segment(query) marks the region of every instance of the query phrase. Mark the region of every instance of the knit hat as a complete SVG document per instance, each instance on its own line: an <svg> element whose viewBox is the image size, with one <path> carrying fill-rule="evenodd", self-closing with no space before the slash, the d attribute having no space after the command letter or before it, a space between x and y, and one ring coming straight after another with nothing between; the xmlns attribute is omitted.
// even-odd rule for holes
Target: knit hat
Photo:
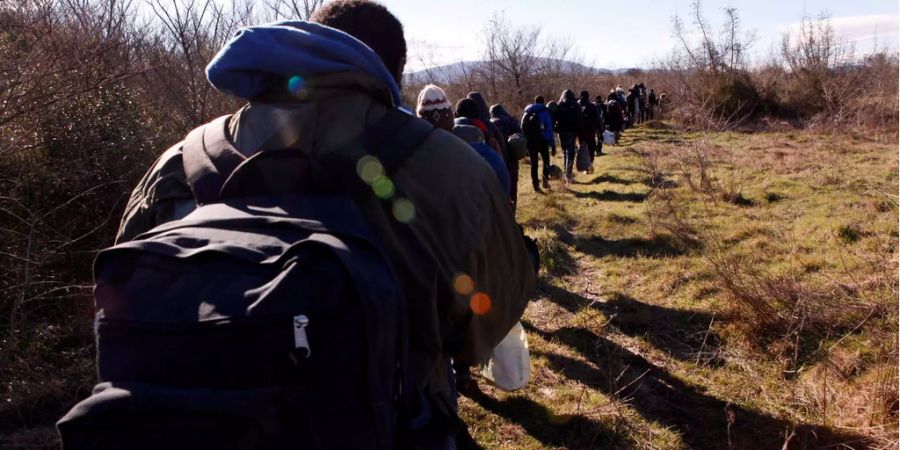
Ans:
<svg viewBox="0 0 900 450"><path fill-rule="evenodd" d="M443 90L439 87L430 83L429 85L425 86L419 94L417 101L417 113L437 110L442 109L452 109L452 105Z"/></svg>

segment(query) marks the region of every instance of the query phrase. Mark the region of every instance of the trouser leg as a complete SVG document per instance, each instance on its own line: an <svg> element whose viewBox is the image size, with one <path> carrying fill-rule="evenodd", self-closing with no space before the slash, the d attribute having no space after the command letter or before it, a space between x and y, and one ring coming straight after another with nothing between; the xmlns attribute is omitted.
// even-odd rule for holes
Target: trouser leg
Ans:
<svg viewBox="0 0 900 450"><path fill-rule="evenodd" d="M510 190L509 194L512 204L513 212L515 212L517 203L519 161L514 156L508 155L506 162L510 180Z"/></svg>
<svg viewBox="0 0 900 450"><path fill-rule="evenodd" d="M544 176L546 177L547 172L546 153L547 155L546 144L542 142L538 142L528 141L528 147L529 157L531 165L531 177L533 186L537 189L540 186L538 176L539 154L544 157L545 164L544 165ZM541 144L543 144L543 152L541 152Z"/></svg>
<svg viewBox="0 0 900 450"><path fill-rule="evenodd" d="M549 146L546 142L541 142L539 147L540 155L543 160L543 174L542 172L543 181L547 181L549 178L550 168L551 164ZM535 176L536 178L536 171Z"/></svg>
<svg viewBox="0 0 900 450"><path fill-rule="evenodd" d="M561 133L560 136L561 146L563 147L565 171L566 177L573 177L573 171L576 154L576 139L574 133Z"/></svg>

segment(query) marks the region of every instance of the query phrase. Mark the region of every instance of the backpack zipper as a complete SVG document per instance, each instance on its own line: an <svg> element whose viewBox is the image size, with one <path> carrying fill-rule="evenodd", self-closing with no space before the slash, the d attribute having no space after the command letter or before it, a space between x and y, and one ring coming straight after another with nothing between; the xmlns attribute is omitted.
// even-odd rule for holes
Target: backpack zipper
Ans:
<svg viewBox="0 0 900 450"><path fill-rule="evenodd" d="M295 315L293 319L294 349L291 356L295 363L298 363L300 358L305 359L311 355L311 350L305 328L309 323L309 318L305 315Z"/></svg>

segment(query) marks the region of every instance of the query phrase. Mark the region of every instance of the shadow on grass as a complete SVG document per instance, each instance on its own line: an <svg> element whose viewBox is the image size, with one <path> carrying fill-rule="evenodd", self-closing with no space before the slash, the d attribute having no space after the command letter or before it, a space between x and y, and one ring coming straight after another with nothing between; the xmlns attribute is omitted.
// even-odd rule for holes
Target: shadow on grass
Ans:
<svg viewBox="0 0 900 450"><path fill-rule="evenodd" d="M664 235L657 235L649 239L643 238L606 239L599 235L589 238L581 238L576 240L575 245L577 250L598 258L609 256L626 257L664 257L679 256L685 254L687 250L670 236Z"/></svg>
<svg viewBox="0 0 900 450"><path fill-rule="evenodd" d="M724 364L721 354L722 343L718 334L711 329L713 318L710 314L694 311L669 308L645 303L621 293L615 293L607 302L599 303L599 307L611 321L609 322L624 334L631 336L643 336L655 346L680 360L718 367Z"/></svg>
<svg viewBox="0 0 900 450"><path fill-rule="evenodd" d="M580 353L589 363L553 353L537 352L532 353L546 358L552 368L569 378L629 404L644 418L675 429L682 435L685 443L692 448L742 448L750 449L783 448L786 434L795 433L786 448L816 448L820 447L865 448L872 443L864 438L824 427L792 423L735 405L702 392L637 354L603 337L582 328L565 327L554 332L547 332L528 325L527 330L548 340L557 341Z"/></svg>
<svg viewBox="0 0 900 450"><path fill-rule="evenodd" d="M588 184L609 183L613 184L628 185L636 183L630 180L621 178L613 175L606 174L598 176L583 184Z"/></svg>
<svg viewBox="0 0 900 450"><path fill-rule="evenodd" d="M471 399L485 409L523 427L529 435L541 442L545 446L578 449L587 449L617 447L623 447L627 440L604 425L587 417L579 415L558 415L542 404L523 396L514 396L499 400L479 391L467 394ZM471 437L462 436L460 449L476 449L481 448Z"/></svg>
<svg viewBox="0 0 900 450"><path fill-rule="evenodd" d="M669 308L646 303L621 293L613 293L610 300L603 302L590 300L580 295L542 282L539 288L541 294L570 312L575 313L584 308L591 308L602 312L613 326L625 335L644 338L657 348L666 352L676 359L717 367L724 363L721 354L722 341L718 334L709 327L713 319L710 314L694 311Z"/></svg>
<svg viewBox="0 0 900 450"><path fill-rule="evenodd" d="M569 189L568 192L572 193L576 198L583 199L592 199L600 201L640 202L644 201L647 197L647 194L643 193L621 193L616 191L604 190L601 192L592 191L588 192L580 192Z"/></svg>

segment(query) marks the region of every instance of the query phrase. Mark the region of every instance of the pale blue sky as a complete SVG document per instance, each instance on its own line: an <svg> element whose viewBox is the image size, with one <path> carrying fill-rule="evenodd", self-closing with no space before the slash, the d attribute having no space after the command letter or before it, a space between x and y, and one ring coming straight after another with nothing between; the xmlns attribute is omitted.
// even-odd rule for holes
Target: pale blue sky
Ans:
<svg viewBox="0 0 900 450"><path fill-rule="evenodd" d="M688 12L692 0L597 1L590 0L381 0L404 24L411 51L408 69L418 69L421 65L420 59L436 64L480 58L480 33L489 18L495 11L503 11L508 21L517 25L534 25L542 27L544 34L560 38L570 38L583 59L596 67L615 68L646 66L669 53L674 43L671 34L671 18L677 12L682 16ZM785 29L800 21L804 14L815 17L826 11L832 18L836 31L856 41L857 49L864 52L870 50L877 34L880 47L898 48L898 1L891 0L704 0L703 5L707 18L714 24L720 24L722 7L731 6L738 8L745 30L755 30L757 37L753 50L754 57L762 57L778 44Z"/></svg>

